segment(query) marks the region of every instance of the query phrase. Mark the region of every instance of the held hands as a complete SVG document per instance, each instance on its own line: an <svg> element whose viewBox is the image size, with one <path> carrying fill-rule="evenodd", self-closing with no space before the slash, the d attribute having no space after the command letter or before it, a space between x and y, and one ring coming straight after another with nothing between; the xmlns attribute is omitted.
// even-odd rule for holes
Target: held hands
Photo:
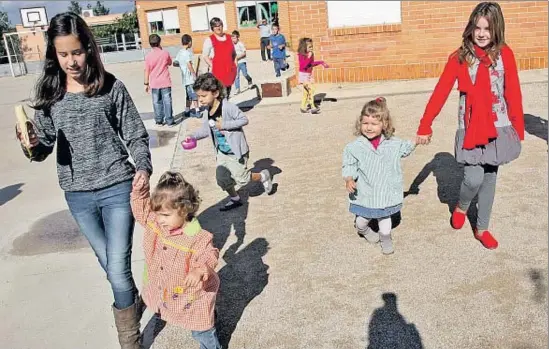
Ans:
<svg viewBox="0 0 549 349"><path fill-rule="evenodd" d="M135 174L134 179L132 184L133 188L132 192L136 194L139 199L144 199L148 197L149 195L150 186L149 181L149 176L147 172L142 170L140 170Z"/></svg>
<svg viewBox="0 0 549 349"><path fill-rule="evenodd" d="M187 276L185 278L183 282L186 287L194 287L199 286L200 282L204 282L208 280L209 276L208 271L209 270L205 267L201 268L196 268L189 272Z"/></svg>
<svg viewBox="0 0 549 349"><path fill-rule="evenodd" d="M356 183L353 178L349 177L345 178L345 184L347 191L351 194L355 193L356 189Z"/></svg>
<svg viewBox="0 0 549 349"><path fill-rule="evenodd" d="M416 138L416 145L427 145L431 142L432 134L428 134L430 135L417 135Z"/></svg>

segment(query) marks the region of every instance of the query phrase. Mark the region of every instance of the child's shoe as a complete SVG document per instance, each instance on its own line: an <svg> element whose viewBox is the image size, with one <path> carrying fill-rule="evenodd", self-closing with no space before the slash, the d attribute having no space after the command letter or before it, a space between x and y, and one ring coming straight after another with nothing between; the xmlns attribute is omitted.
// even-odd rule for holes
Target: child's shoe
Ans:
<svg viewBox="0 0 549 349"><path fill-rule="evenodd" d="M486 230L480 234L478 232L476 228L474 231L474 235L477 240L481 242L484 247L488 249L495 249L498 247L498 243L496 239L494 238L490 232Z"/></svg>
<svg viewBox="0 0 549 349"><path fill-rule="evenodd" d="M394 253L394 249L392 240L390 235L384 235L380 234L380 243L382 251L383 254L387 255L392 254Z"/></svg>
<svg viewBox="0 0 549 349"><path fill-rule="evenodd" d="M310 113L313 114L318 114L320 113L320 109L317 107L310 109Z"/></svg>
<svg viewBox="0 0 549 349"><path fill-rule="evenodd" d="M262 181L265 191L265 193L269 195L272 191L273 187L272 180L270 173L267 169L261 171Z"/></svg>
<svg viewBox="0 0 549 349"><path fill-rule="evenodd" d="M358 230L357 231L358 234L364 238L370 243L375 244L379 242L380 240L380 238L379 233L378 233L374 231L370 228L368 226L368 229L364 231Z"/></svg>
<svg viewBox="0 0 549 349"><path fill-rule="evenodd" d="M462 228L465 222L466 218L466 213L462 213L457 211L457 207L455 208L453 212L451 218L451 225L454 229L458 230Z"/></svg>

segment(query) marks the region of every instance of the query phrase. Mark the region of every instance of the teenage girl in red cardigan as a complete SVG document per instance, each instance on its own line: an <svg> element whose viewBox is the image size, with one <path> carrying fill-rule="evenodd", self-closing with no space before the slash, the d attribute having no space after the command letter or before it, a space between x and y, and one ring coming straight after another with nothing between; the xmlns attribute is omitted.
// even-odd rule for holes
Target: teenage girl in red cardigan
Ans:
<svg viewBox="0 0 549 349"><path fill-rule="evenodd" d="M457 78L460 93L458 129L456 135L455 152L456 160L464 166L464 177L461 187L458 205L452 213L451 222L454 229L461 229L465 222L467 211L474 197L478 194L478 213L477 224L474 228L474 235L487 249L495 249L499 244L488 230L490 217L493 204L498 167L517 158L521 150L521 142L524 138L524 123L521 91L515 59L512 50L505 44L503 15L500 6L493 2L482 2L475 7L462 36L463 40L461 47L451 55L428 103L417 132L417 144L429 144L432 134L431 124L445 103Z"/></svg>

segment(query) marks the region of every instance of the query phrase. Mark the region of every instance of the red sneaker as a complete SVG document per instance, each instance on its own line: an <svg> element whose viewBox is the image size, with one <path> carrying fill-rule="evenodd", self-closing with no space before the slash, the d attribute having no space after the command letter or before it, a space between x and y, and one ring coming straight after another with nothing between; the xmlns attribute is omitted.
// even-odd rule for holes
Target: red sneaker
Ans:
<svg viewBox="0 0 549 349"><path fill-rule="evenodd" d="M457 207L453 212L451 218L451 224L454 229L458 230L462 228L465 222L466 218L466 213L462 213L457 211Z"/></svg>
<svg viewBox="0 0 549 349"><path fill-rule="evenodd" d="M499 246L497 241L492 235L489 231L485 231L479 235L477 230L475 228L474 234L475 238L480 241L485 248L490 249L495 249Z"/></svg>

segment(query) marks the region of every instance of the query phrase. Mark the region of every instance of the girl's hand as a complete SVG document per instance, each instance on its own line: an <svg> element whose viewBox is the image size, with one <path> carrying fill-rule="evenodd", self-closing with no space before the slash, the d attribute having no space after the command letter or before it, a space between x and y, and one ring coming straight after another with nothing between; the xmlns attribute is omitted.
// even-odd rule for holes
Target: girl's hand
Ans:
<svg viewBox="0 0 549 349"><path fill-rule="evenodd" d="M183 282L186 287L194 287L198 286L200 282L209 280L208 279L208 273L206 268L196 268L191 271L188 274L185 278Z"/></svg>
<svg viewBox="0 0 549 349"><path fill-rule="evenodd" d="M345 180L345 183L347 191L351 194L355 192L356 190L356 183L353 178L349 177L348 176Z"/></svg>
<svg viewBox="0 0 549 349"><path fill-rule="evenodd" d="M328 64L323 62L322 64L324 68L329 68L329 65Z"/></svg>
<svg viewBox="0 0 549 349"><path fill-rule="evenodd" d="M416 138L416 145L427 145L431 142L432 134L428 135L417 135Z"/></svg>
<svg viewBox="0 0 549 349"><path fill-rule="evenodd" d="M216 121L215 125L218 130L222 130L222 122L223 121L219 120L217 121Z"/></svg>
<svg viewBox="0 0 549 349"><path fill-rule="evenodd" d="M148 197L149 195L150 186L149 181L149 176L147 172L142 170L140 170L135 174L133 182L132 181L133 191L138 195L136 196L140 199L144 199Z"/></svg>
<svg viewBox="0 0 549 349"><path fill-rule="evenodd" d="M19 124L16 123L15 129L16 131L16 136L17 138L24 147L28 148L32 148L38 145L39 141L35 131L34 125L30 121L27 125L27 129L29 141L29 144L27 144L24 138L20 129Z"/></svg>

